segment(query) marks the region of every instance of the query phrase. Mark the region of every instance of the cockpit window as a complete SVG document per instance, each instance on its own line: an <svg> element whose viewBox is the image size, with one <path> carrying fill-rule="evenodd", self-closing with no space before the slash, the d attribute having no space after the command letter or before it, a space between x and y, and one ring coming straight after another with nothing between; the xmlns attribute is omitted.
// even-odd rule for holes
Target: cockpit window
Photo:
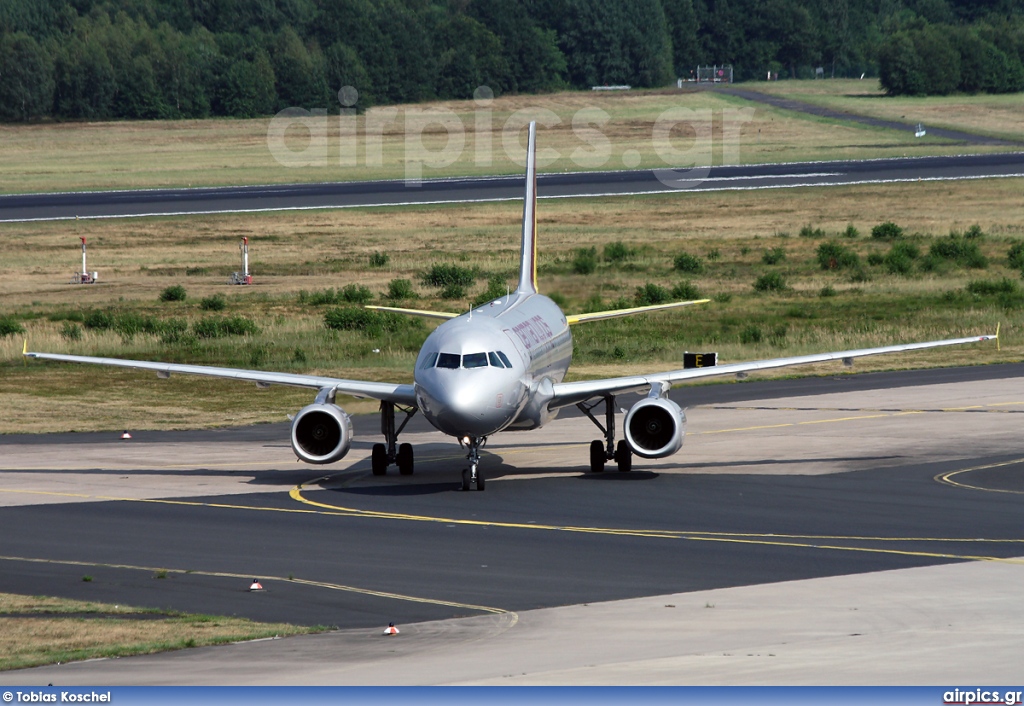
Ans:
<svg viewBox="0 0 1024 706"><path fill-rule="evenodd" d="M460 368L461 356L457 354L443 353L439 353L437 360L437 368L455 369Z"/></svg>
<svg viewBox="0 0 1024 706"><path fill-rule="evenodd" d="M505 365L505 367L510 369L513 367L510 361L504 352L498 350L497 354Z"/></svg>
<svg viewBox="0 0 1024 706"><path fill-rule="evenodd" d="M434 367L438 357L438 352L432 352L426 357L422 366L423 369L428 369Z"/></svg>
<svg viewBox="0 0 1024 706"><path fill-rule="evenodd" d="M488 352L488 358L489 362L492 367L501 368L505 367L495 352Z"/></svg>
<svg viewBox="0 0 1024 706"><path fill-rule="evenodd" d="M473 368L487 367L488 363L487 353L471 353L469 354L465 354L462 361L463 367L468 369Z"/></svg>

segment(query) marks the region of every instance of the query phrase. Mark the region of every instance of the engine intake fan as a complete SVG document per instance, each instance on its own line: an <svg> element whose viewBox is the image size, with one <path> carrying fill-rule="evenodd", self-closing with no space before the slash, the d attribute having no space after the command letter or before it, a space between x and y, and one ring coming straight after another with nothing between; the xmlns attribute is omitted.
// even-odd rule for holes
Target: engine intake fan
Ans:
<svg viewBox="0 0 1024 706"><path fill-rule="evenodd" d="M296 455L303 461L313 464L328 464L339 460L347 454L350 448L353 435L351 419L343 409L332 403L315 403L305 407L296 414L291 427L291 444Z"/></svg>
<svg viewBox="0 0 1024 706"><path fill-rule="evenodd" d="M684 411L672 400L665 398L647 398L635 404L626 415L624 422L624 431L627 443L635 455L647 458L661 458L674 454L681 448L685 434L686 420Z"/></svg>

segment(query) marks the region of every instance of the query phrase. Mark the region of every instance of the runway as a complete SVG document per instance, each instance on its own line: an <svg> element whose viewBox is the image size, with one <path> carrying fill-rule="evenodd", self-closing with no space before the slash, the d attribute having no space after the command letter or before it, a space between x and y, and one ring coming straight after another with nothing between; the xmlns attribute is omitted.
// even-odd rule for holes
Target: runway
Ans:
<svg viewBox="0 0 1024 706"><path fill-rule="evenodd" d="M0 222L204 214L499 201L522 199L522 176L508 176L438 179L408 182L402 180L283 185L10 195L0 196ZM1024 152L975 155L711 167L694 169L587 172L538 175L538 198L564 198L650 194L680 191L720 191L936 180L952 180L1024 176Z"/></svg>
<svg viewBox="0 0 1024 706"><path fill-rule="evenodd" d="M7 673L17 683L817 683L950 683L949 679L1013 681L1024 645L1024 608L1016 596L1024 571L1024 454L1019 432L1024 413L1023 365L681 388L676 398L688 403L689 435L681 453L668 459L636 462L632 474L586 472L586 445L596 432L588 420L572 416L531 434L495 436L484 459L486 492L458 492L461 459L457 445L419 425L408 434L419 459L414 478L372 477L366 461L373 419L359 419L356 447L342 463L321 470L295 464L282 425L238 430L141 434L126 444L106 435L61 435L45 441L0 437L0 527L4 540L0 592L37 593L340 627L327 635ZM404 628L401 641L381 642L380 629L392 620ZM269 589L261 595L244 591L253 576ZM964 655L982 642L992 647L984 654ZM903 655L896 672L891 652Z"/></svg>

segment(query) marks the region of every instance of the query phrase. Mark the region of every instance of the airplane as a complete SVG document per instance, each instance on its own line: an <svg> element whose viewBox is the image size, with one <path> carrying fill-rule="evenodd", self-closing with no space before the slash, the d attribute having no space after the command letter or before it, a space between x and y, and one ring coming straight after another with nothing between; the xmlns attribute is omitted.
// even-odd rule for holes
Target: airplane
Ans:
<svg viewBox="0 0 1024 706"><path fill-rule="evenodd" d="M34 352L22 351L29 358L154 370L161 379L176 373L248 380L263 388L276 384L318 389L315 400L292 417L291 444L298 459L313 464L329 464L343 459L350 449L353 437L351 417L336 402L337 394L379 400L383 442L372 445L371 471L382 476L393 463L402 476L414 473L413 446L397 441L409 420L419 411L434 428L457 439L467 451L468 466L462 470L462 490L485 490L485 480L480 468L481 452L489 437L499 432L533 430L553 420L564 407L577 406L604 435L590 443L590 471L600 473L611 460L620 472L630 472L634 455L650 460L674 455L682 447L686 424L685 411L667 395L675 383L725 374L742 376L751 371L837 360L851 365L853 358L994 340L995 334L676 370L658 373L566 383L572 352L571 327L586 322L703 304L709 299L677 302L568 316L537 288L536 195L536 123L529 124L519 278L516 290L461 314L381 306L369 308L444 320L425 340L416 361L411 385L217 367ZM647 394L626 412L622 425L624 438L616 441L615 424L616 396L632 393ZM592 411L604 403L604 424ZM406 416L396 427L396 409Z"/></svg>

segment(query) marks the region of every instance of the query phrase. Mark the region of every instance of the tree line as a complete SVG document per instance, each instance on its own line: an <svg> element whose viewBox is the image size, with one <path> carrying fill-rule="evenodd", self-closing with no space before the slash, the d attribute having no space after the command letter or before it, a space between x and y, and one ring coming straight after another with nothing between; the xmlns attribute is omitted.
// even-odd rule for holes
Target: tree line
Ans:
<svg viewBox="0 0 1024 706"><path fill-rule="evenodd" d="M488 85L495 94L540 92L605 84L661 86L689 76L697 64L732 63L736 80L764 77L767 71L809 77L818 65L830 76L879 75L892 93L1020 90L1024 55L1024 0L533 0L5 0L0 5L0 120L63 119L246 117L270 114L289 106L338 110L340 87L353 85L358 91L357 110L376 104L470 97L478 86Z"/></svg>

